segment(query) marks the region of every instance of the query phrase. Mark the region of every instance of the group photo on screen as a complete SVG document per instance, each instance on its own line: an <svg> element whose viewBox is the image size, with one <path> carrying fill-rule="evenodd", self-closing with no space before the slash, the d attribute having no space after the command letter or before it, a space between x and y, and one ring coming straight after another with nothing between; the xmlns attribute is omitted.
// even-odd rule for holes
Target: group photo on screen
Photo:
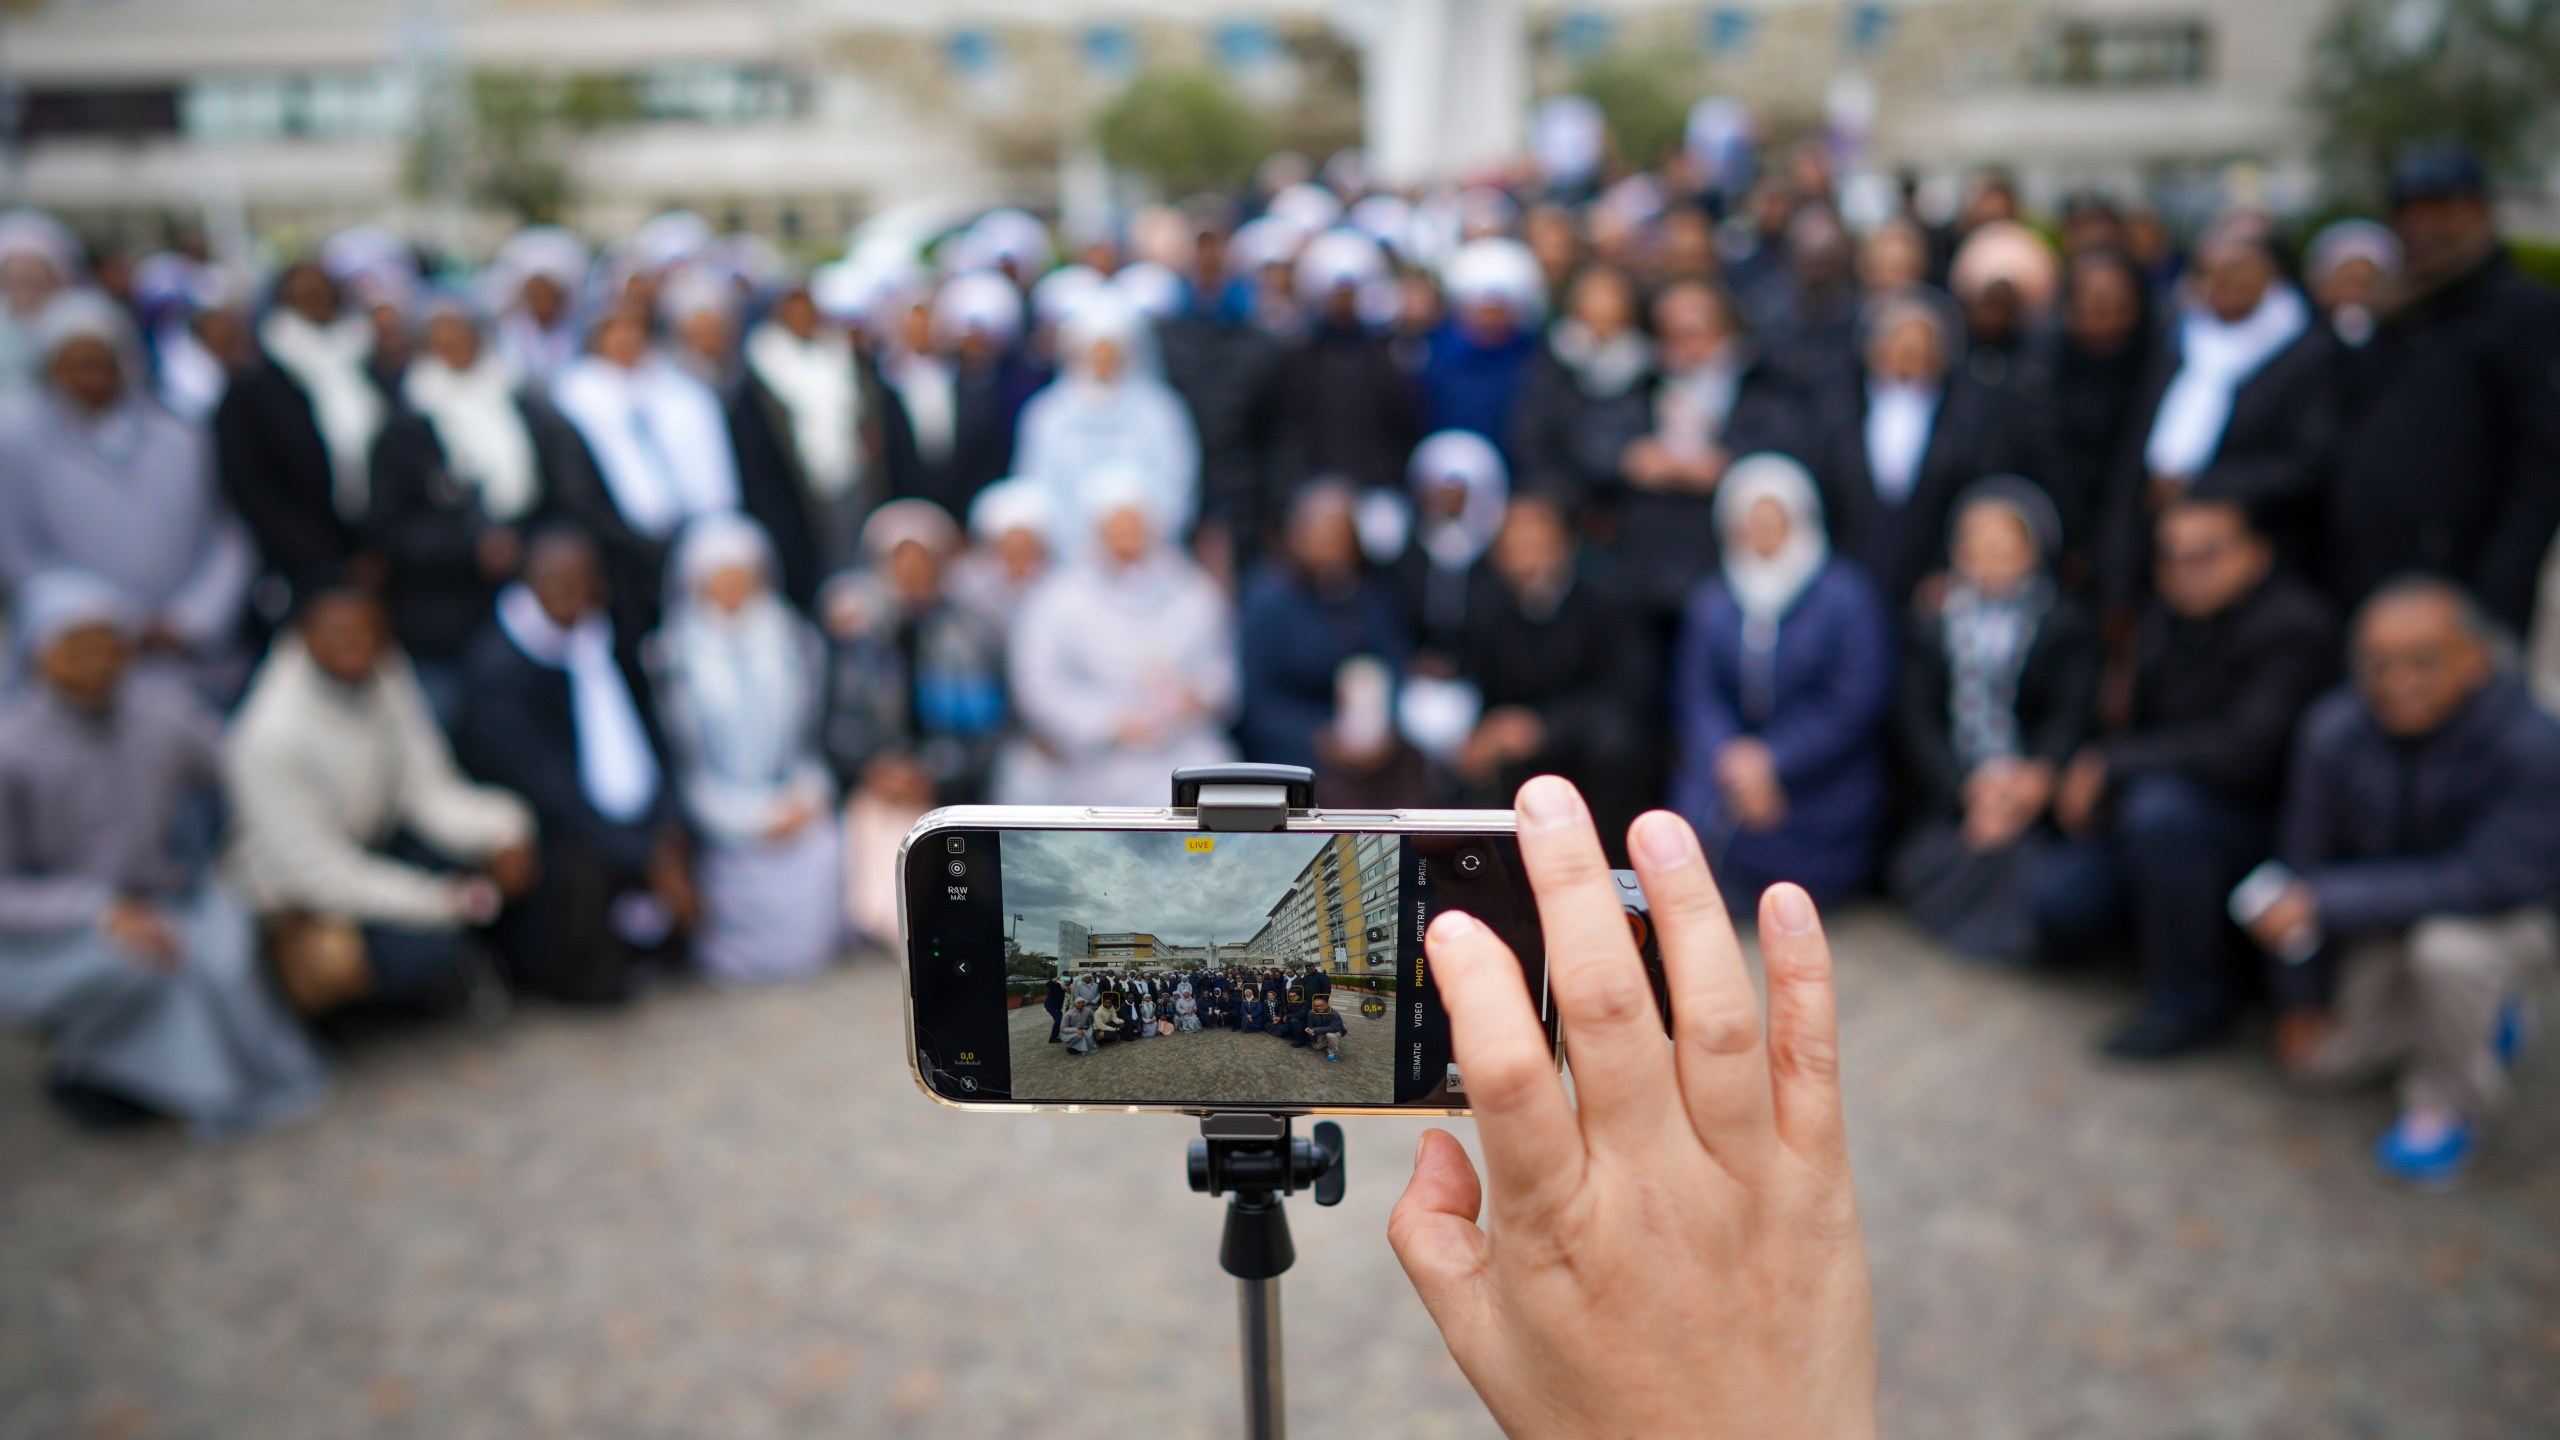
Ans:
<svg viewBox="0 0 2560 1440"><path fill-rule="evenodd" d="M1002 872L1012 1097L1081 1102L1384 1104L1394 1101L1391 1010L1395 993L1400 842L1388 835L1035 831L1005 835Z"/></svg>

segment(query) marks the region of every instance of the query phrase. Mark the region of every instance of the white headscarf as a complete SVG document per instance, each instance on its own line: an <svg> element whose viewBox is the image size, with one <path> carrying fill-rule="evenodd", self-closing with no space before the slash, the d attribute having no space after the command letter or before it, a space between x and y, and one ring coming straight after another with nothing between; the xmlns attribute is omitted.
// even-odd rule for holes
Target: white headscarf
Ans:
<svg viewBox="0 0 2560 1440"><path fill-rule="evenodd" d="M967 518L970 535L982 542L991 542L1015 531L1026 531L1046 537L1054 520L1050 492L1036 480L1023 477L1011 477L987 486L973 501Z"/></svg>
<svg viewBox="0 0 2560 1440"><path fill-rule="evenodd" d="M530 589L518 582L501 591L497 604L498 625L520 652L544 668L565 672L570 683L581 791L596 811L610 821L627 824L645 814L657 796L662 776L637 704L615 656L612 626L599 609L565 630L553 622Z"/></svg>
<svg viewBox="0 0 2560 1440"><path fill-rule="evenodd" d="M739 490L726 419L717 396L700 381L653 351L629 371L592 354L568 366L553 384L554 402L589 444L620 517L635 530L655 540L670 537L691 517L738 507Z"/></svg>
<svg viewBox="0 0 2560 1440"><path fill-rule="evenodd" d="M1717 489L1715 511L1718 533L1723 537L1721 577L1747 621L1774 628L1828 564L1830 551L1819 493L1810 474L1794 459L1771 451L1736 460ZM1765 499L1776 503L1788 517L1788 535L1775 555L1763 557L1741 540L1741 526L1758 502Z"/></svg>
<svg viewBox="0 0 2560 1440"><path fill-rule="evenodd" d="M2178 335L2181 365L2162 398L2145 446L2145 463L2151 475L2192 478L2210 464L2224 436L2236 390L2305 330L2311 312L2299 291L2283 283L2272 284L2249 315L2236 322L2225 322L2201 304L2190 306L2181 317Z"/></svg>
<svg viewBox="0 0 2560 1440"><path fill-rule="evenodd" d="M1487 439L1469 430L1444 430L1425 439L1416 449L1408 466L1408 483L1419 502L1430 490L1454 481L1466 489L1466 505L1455 518L1435 516L1417 502L1416 539L1437 569L1456 570L1470 566L1486 552L1502 524L1509 494L1509 474L1501 455Z"/></svg>
<svg viewBox="0 0 2560 1440"><path fill-rule="evenodd" d="M815 678L806 671L802 624L771 587L775 565L769 540L757 522L736 513L701 516L688 524L671 560L663 643L703 741L703 760L721 779L748 784L778 784L791 778L799 764L805 739L800 729ZM702 588L713 575L732 568L752 568L766 583L735 612L702 599Z"/></svg>
<svg viewBox="0 0 2560 1440"><path fill-rule="evenodd" d="M814 340L804 341L777 322L760 323L749 336L743 350L747 367L781 404L789 420L793 449L811 490L823 498L834 499L850 489L858 475L857 428L860 423L860 394L850 336L839 330L823 330Z"/></svg>
<svg viewBox="0 0 2560 1440"><path fill-rule="evenodd" d="M482 510L490 520L507 525L524 517L540 499L540 476L534 444L516 400L519 377L513 365L488 346L468 370L456 370L432 354L421 355L411 364L401 384L406 403L427 419L444 451L450 475L476 491Z"/></svg>
<svg viewBox="0 0 2560 1440"><path fill-rule="evenodd" d="M386 417L385 399L366 368L374 339L373 327L363 315L346 314L326 326L316 325L293 309L280 307L271 312L259 327L260 343L266 352L306 393L331 466L333 506L344 519L362 515L369 505L371 450Z"/></svg>
<svg viewBox="0 0 2560 1440"><path fill-rule="evenodd" d="M935 298L932 311L932 334L937 347L955 349L961 339L971 331L982 333L999 349L1009 349L1018 337L1023 319L1021 294L1004 275L987 269L958 273L946 281Z"/></svg>

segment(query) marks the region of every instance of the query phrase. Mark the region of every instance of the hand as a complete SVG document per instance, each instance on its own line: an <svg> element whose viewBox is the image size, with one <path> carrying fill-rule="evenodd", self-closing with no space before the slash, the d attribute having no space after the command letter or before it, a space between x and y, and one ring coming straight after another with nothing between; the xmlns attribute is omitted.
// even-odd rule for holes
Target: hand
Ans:
<svg viewBox="0 0 2560 1440"><path fill-rule="evenodd" d="M1500 706L1487 713L1479 722L1460 752L1457 766L1468 779L1481 781L1493 777L1503 765L1533 756L1546 745L1546 730L1541 718L1526 706Z"/></svg>
<svg viewBox="0 0 2560 1440"><path fill-rule="evenodd" d="M1774 757L1765 743L1755 738L1745 737L1728 743L1714 758L1714 778L1739 824L1747 830L1764 831L1775 828L1786 816L1787 800Z"/></svg>
<svg viewBox="0 0 2560 1440"><path fill-rule="evenodd" d="M2061 778L2053 803L2056 822L2068 835L2079 836L2087 834L2093 827L2107 787L2108 773L2103 753L2093 747L2079 751Z"/></svg>
<svg viewBox="0 0 2560 1440"><path fill-rule="evenodd" d="M1620 469L1630 485L1640 489L1657 491L1669 488L1679 469L1679 463L1657 436L1647 435L1630 442L1622 451Z"/></svg>
<svg viewBox="0 0 2560 1440"><path fill-rule="evenodd" d="M790 838L814 819L818 811L805 798L794 795L783 800L766 827L765 838L771 842L779 842Z"/></svg>
<svg viewBox="0 0 2560 1440"><path fill-rule="evenodd" d="M521 554L520 538L514 528L499 526L483 530L475 546L477 563L485 579L495 583L512 578L517 569Z"/></svg>
<svg viewBox="0 0 2560 1440"><path fill-rule="evenodd" d="M1792 884L1771 887L1759 909L1770 1004L1766 1032L1739 944L1693 834L1677 817L1657 811L1638 819L1628 838L1657 922L1676 1026L1668 1046L1586 808L1564 781L1542 776L1519 792L1520 846L1538 902L1556 1005L1573 1052L1574 1088L1569 1101L1513 954L1480 922L1446 912L1425 937L1484 1148L1484 1180L1449 1134L1426 1133L1412 1180L1390 1219L1390 1241L1456 1360L1507 1435L1532 1436L1872 1437L1876 1434L1874 1321L1842 1116L1829 951L1809 898Z"/></svg>
<svg viewBox="0 0 2560 1440"><path fill-rule="evenodd" d="M2271 953L2279 952L2287 939L2301 929L2318 924L2319 912L2317 892L2306 883L2295 881L2247 929L2252 939L2263 949Z"/></svg>
<svg viewBox="0 0 2560 1440"><path fill-rule="evenodd" d="M136 641L136 647L141 653L149 655L183 655L191 649L189 643L176 627L165 619L155 618L144 627Z"/></svg>
<svg viewBox="0 0 2560 1440"><path fill-rule="evenodd" d="M2276 1054L2282 1068L2290 1074L2300 1075L2307 1073L2317 1052L2339 1028L2335 1016L2324 1010L2293 1010L2278 1016L2274 1037Z"/></svg>
<svg viewBox="0 0 2560 1440"><path fill-rule="evenodd" d="M668 838L659 844L649 866L648 885L652 894L674 919L678 930L690 931L697 928L700 917L699 895L692 878L688 855L680 838Z"/></svg>
<svg viewBox="0 0 2560 1440"><path fill-rule="evenodd" d="M129 961L145 969L167 973L178 969L184 957L184 942L161 908L147 901L128 897L112 902L100 924L109 943Z"/></svg>
<svg viewBox="0 0 2560 1440"><path fill-rule="evenodd" d="M500 851L490 859L486 872L505 900L513 900L527 893L538 878L539 864L536 854L529 845L516 845Z"/></svg>
<svg viewBox="0 0 2560 1440"><path fill-rule="evenodd" d="M1675 457L1675 467L1672 477L1672 488L1695 495L1710 494L1720 483L1733 458L1721 447L1711 443L1705 451L1683 457Z"/></svg>
<svg viewBox="0 0 2560 1440"><path fill-rule="evenodd" d="M495 920L503 908L505 898L498 883L486 876L470 876L453 882L451 888L452 904L455 914L464 924L474 927L486 926Z"/></svg>
<svg viewBox="0 0 2560 1440"><path fill-rule="evenodd" d="M1965 792L1964 835L1969 848L1981 854L2009 847L2042 814L2051 798L2056 781L2050 764L2007 758L1984 763L1966 780Z"/></svg>

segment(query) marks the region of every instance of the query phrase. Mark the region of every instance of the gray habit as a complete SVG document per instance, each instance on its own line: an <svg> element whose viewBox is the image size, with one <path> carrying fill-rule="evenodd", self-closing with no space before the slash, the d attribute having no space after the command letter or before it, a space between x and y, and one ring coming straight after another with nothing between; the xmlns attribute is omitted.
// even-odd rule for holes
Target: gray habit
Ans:
<svg viewBox="0 0 2560 1440"><path fill-rule="evenodd" d="M0 708L0 1016L49 1036L59 1073L183 1118L204 1139L222 1139L267 1127L310 1110L326 1090L326 1074L303 1033L270 992L258 967L253 924L239 903L176 853L171 842L189 798L210 788L220 771L214 718L174 685L137 676L105 711L86 712L42 688L21 691ZM100 921L119 897L142 897L160 906L182 938L183 958L165 973L135 961L106 940Z"/></svg>

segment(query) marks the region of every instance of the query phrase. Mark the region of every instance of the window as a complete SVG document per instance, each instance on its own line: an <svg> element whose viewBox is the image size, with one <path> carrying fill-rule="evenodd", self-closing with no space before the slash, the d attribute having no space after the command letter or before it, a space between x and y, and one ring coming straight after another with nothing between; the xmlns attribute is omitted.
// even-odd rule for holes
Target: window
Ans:
<svg viewBox="0 0 2560 1440"><path fill-rule="evenodd" d="M268 139L286 136L334 139L388 136L402 133L416 124L419 108L417 88L411 77L387 69L288 76L218 76L193 81L178 98L179 124L190 137L221 140Z"/></svg>
<svg viewBox="0 0 2560 1440"><path fill-rule="evenodd" d="M2062 19L2050 23L2031 44L2025 65L2029 82L2042 86L2093 89L2191 86L2208 81L2211 69L2211 28L2205 20L2190 18L2143 18L2135 19Z"/></svg>
<svg viewBox="0 0 2560 1440"><path fill-rule="evenodd" d="M144 88L36 88L25 93L20 120L21 134L31 140L54 136L91 135L134 136L176 133L179 127L180 96L174 88L148 87Z"/></svg>

